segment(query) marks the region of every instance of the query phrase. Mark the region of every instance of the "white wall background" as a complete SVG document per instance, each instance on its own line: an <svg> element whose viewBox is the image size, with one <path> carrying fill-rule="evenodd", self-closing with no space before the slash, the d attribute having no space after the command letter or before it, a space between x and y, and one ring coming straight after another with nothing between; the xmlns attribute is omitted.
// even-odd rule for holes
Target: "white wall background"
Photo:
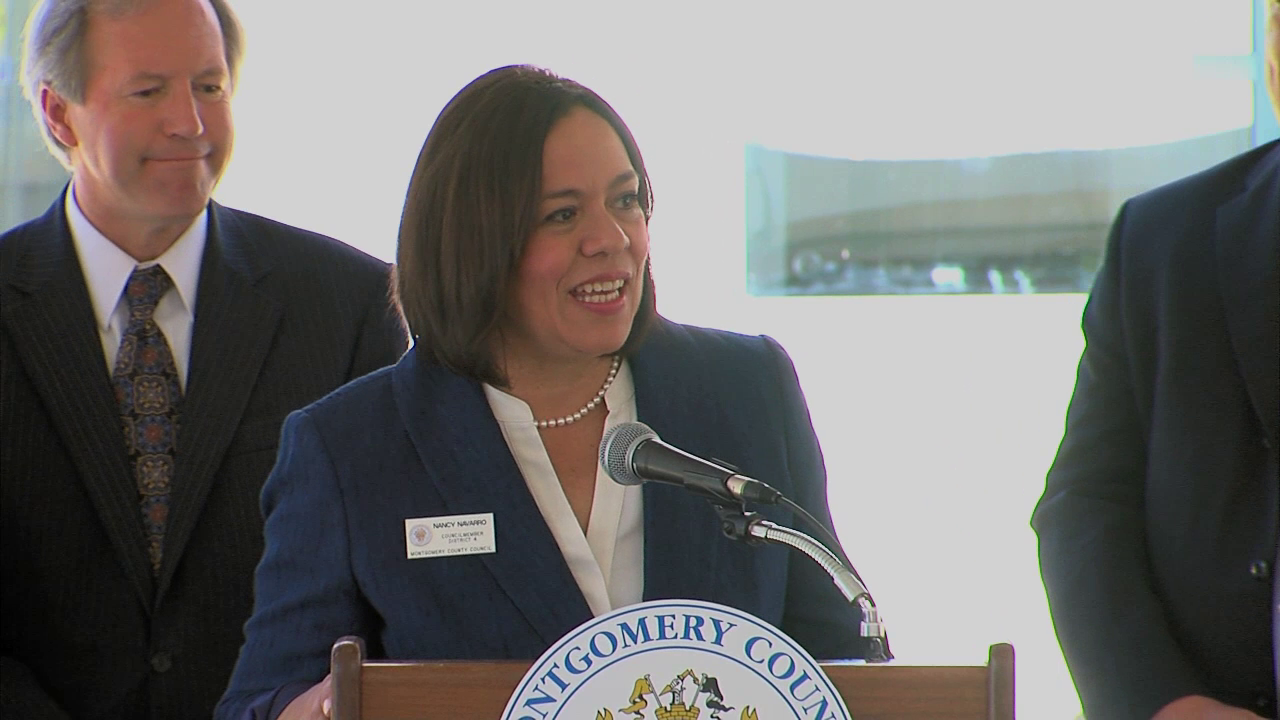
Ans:
<svg viewBox="0 0 1280 720"><path fill-rule="evenodd" d="M753 298L745 293L743 148L746 143L851 158L934 158L1157 143L1249 126L1253 91L1237 57L1251 52L1250 0L1155 5L1139 0L1082 0L1064 5L1016 0L786 2L752 10L749 3L674 2L626 3L386 0L323 4L310 0L241 0L235 4L248 33L249 52L236 102L237 152L218 193L219 201L329 234L391 260L406 184L424 137L443 104L470 79L493 67L521 61L544 65L595 88L621 112L640 142L657 194L651 233L660 310L671 319L775 336L788 348L798 368L828 461L831 504L847 549L878 599L900 660L916 663L981 663L989 643L1009 640L1018 649L1018 715L1030 719L1073 719L1080 711L1049 622L1028 519L1056 447L1082 341L1078 328L1084 296Z"/></svg>

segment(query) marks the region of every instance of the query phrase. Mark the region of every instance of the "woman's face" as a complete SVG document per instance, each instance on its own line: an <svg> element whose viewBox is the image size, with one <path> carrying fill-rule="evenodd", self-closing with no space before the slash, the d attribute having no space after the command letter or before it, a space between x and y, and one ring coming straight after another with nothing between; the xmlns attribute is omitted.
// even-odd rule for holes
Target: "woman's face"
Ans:
<svg viewBox="0 0 1280 720"><path fill-rule="evenodd" d="M503 329L504 352L528 362L552 362L601 356L616 352L627 339L640 302L648 250L647 221L639 200L639 180L621 140L608 122L587 108L577 107L556 123L546 138L543 151L542 188L536 225L519 262Z"/></svg>

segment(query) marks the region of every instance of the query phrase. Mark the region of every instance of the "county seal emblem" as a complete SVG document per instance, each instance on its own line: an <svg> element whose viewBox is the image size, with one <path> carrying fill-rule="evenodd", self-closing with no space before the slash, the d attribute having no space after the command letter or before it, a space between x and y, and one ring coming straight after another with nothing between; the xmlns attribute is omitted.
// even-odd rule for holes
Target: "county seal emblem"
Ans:
<svg viewBox="0 0 1280 720"><path fill-rule="evenodd" d="M799 645L771 625L743 611L707 602L687 600L662 600L633 605L593 619L566 635L533 664L509 701L503 719L512 720L592 719L597 720L844 720L851 718L842 699L815 661Z"/></svg>

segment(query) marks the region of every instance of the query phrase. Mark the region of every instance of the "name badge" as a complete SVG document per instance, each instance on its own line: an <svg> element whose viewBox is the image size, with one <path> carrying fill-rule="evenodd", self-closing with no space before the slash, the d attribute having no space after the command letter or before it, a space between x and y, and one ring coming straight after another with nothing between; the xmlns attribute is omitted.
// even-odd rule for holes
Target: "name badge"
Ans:
<svg viewBox="0 0 1280 720"><path fill-rule="evenodd" d="M406 549L408 559L495 553L496 547L493 513L474 514L405 519Z"/></svg>

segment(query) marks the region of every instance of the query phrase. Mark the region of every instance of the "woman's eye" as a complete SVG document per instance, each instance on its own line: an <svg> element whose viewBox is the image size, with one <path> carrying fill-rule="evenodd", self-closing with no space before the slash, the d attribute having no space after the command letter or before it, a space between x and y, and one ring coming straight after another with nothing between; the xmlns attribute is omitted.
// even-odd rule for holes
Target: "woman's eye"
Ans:
<svg viewBox="0 0 1280 720"><path fill-rule="evenodd" d="M559 223L565 223L571 221L575 216L575 210L572 208L561 208L550 213L546 218L546 222Z"/></svg>

